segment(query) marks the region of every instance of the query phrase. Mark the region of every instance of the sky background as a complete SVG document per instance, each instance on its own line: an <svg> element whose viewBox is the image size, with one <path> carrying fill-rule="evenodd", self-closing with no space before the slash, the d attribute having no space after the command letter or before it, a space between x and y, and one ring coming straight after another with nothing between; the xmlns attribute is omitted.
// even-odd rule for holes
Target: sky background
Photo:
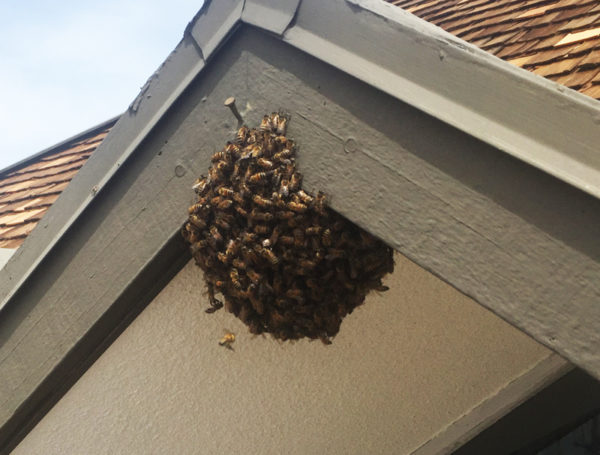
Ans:
<svg viewBox="0 0 600 455"><path fill-rule="evenodd" d="M84 0L30 1L5 0L0 3L0 170L125 111L146 81L181 40L185 27L202 5L203 0L105 0L101 2Z"/></svg>

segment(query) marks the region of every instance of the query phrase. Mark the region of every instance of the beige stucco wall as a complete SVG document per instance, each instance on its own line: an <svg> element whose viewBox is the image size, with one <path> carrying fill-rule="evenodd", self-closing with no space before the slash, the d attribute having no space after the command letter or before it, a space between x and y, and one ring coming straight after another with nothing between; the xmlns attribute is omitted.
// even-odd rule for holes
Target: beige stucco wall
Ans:
<svg viewBox="0 0 600 455"><path fill-rule="evenodd" d="M242 324L224 311L208 316L199 270L190 262L111 346L17 447L13 454L373 454L408 454L550 355L550 352L426 271L397 254L396 273L386 282L392 290L372 297L345 320L331 347L315 342L278 343L270 338L250 336ZM238 333L234 353L219 346L218 341L226 327Z"/></svg>

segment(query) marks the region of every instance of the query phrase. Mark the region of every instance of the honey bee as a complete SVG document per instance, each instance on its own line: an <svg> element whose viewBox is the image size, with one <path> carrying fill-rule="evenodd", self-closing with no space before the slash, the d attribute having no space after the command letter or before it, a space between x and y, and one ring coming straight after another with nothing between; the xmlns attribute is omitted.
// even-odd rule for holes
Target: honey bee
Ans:
<svg viewBox="0 0 600 455"><path fill-rule="evenodd" d="M288 197L289 195L289 183L288 179L282 179L281 182L280 186L279 193L282 197Z"/></svg>
<svg viewBox="0 0 600 455"><path fill-rule="evenodd" d="M302 202L307 205L311 204L313 202L314 198L306 193L302 190L298 190L298 192L296 193Z"/></svg>
<svg viewBox="0 0 600 455"><path fill-rule="evenodd" d="M230 271L230 279L234 287L241 290L242 286L239 276L239 273L237 269L232 267Z"/></svg>
<svg viewBox="0 0 600 455"><path fill-rule="evenodd" d="M290 189L293 191L297 191L299 188L301 184L302 180L302 176L299 172L295 172L291 175L290 184Z"/></svg>
<svg viewBox="0 0 600 455"><path fill-rule="evenodd" d="M327 251L328 253L325 257L325 259L329 261L337 259L341 259L345 257L346 255L344 250L331 248Z"/></svg>
<svg viewBox="0 0 600 455"><path fill-rule="evenodd" d="M299 262L300 267L308 269L313 269L317 266L316 262L306 259L301 259Z"/></svg>
<svg viewBox="0 0 600 455"><path fill-rule="evenodd" d="M258 284L261 278L261 277L257 272L250 268L249 268L246 270L246 274L251 281L255 284Z"/></svg>
<svg viewBox="0 0 600 455"><path fill-rule="evenodd" d="M279 225L275 226L271 234L271 237L267 240L269 240L269 246L273 246L277 243L279 236L280 231L280 227L278 226Z"/></svg>
<svg viewBox="0 0 600 455"><path fill-rule="evenodd" d="M278 120L276 124L276 132L281 135L285 135L286 134L287 124L287 118L284 116L279 116Z"/></svg>
<svg viewBox="0 0 600 455"><path fill-rule="evenodd" d="M222 186L218 188L217 193L221 196L228 198L232 198L236 193L230 188Z"/></svg>
<svg viewBox="0 0 600 455"><path fill-rule="evenodd" d="M233 201L230 199L225 199L221 201L220 201L218 205L217 206L218 209L223 210L229 209L233 204Z"/></svg>
<svg viewBox="0 0 600 455"><path fill-rule="evenodd" d="M227 171L230 167L230 163L229 163L225 161L220 161L216 163L215 168L218 172L223 173ZM221 177L220 182L222 179Z"/></svg>
<svg viewBox="0 0 600 455"><path fill-rule="evenodd" d="M200 229L202 229L206 228L206 222L201 218L194 214L191 214L189 218L190 223L191 223L196 227Z"/></svg>
<svg viewBox="0 0 600 455"><path fill-rule="evenodd" d="M253 209L250 214L250 218L254 220L260 221L264 221L268 222L272 220L273 219L273 215L271 213L261 212L255 209Z"/></svg>
<svg viewBox="0 0 600 455"><path fill-rule="evenodd" d="M293 245L294 243L294 238L290 236L283 235L279 237L279 242L284 245Z"/></svg>
<svg viewBox="0 0 600 455"><path fill-rule="evenodd" d="M290 210L295 211L293 212L303 213L307 210L307 206L303 204L290 201L287 206Z"/></svg>
<svg viewBox="0 0 600 455"><path fill-rule="evenodd" d="M257 160L257 164L261 167L268 170L272 169L274 165L273 166L273 162L263 158L260 158Z"/></svg>
<svg viewBox="0 0 600 455"><path fill-rule="evenodd" d="M238 269L239 270L244 270L246 269L246 265L242 260L238 258L234 258L232 261L232 265Z"/></svg>
<svg viewBox="0 0 600 455"><path fill-rule="evenodd" d="M212 283L208 281L207 286L207 291L210 305L211 305L209 308L204 311L207 313L213 313L223 307L223 303L215 298L214 291L214 287Z"/></svg>
<svg viewBox="0 0 600 455"><path fill-rule="evenodd" d="M214 163L214 162L223 161L227 161L230 159L230 155L226 148L222 150L217 152L212 155L211 161Z"/></svg>
<svg viewBox="0 0 600 455"><path fill-rule="evenodd" d="M228 141L225 149L228 154L232 157L236 159L237 159L241 156L241 151L238 145L234 143Z"/></svg>
<svg viewBox="0 0 600 455"><path fill-rule="evenodd" d="M273 156L273 160L277 162L283 162L283 160L289 160L293 155L292 151L290 149L286 148L281 151L274 154Z"/></svg>
<svg viewBox="0 0 600 455"><path fill-rule="evenodd" d="M253 184L262 184L266 183L267 180L270 175L268 172L259 172L252 175L248 178L248 181Z"/></svg>
<svg viewBox="0 0 600 455"><path fill-rule="evenodd" d="M299 303L304 303L304 294L302 290L292 288L294 289L289 289L285 292L287 297L297 301Z"/></svg>
<svg viewBox="0 0 600 455"><path fill-rule="evenodd" d="M254 195L252 199L254 203L258 205L263 208L271 207L273 203L269 200L258 195Z"/></svg>
<svg viewBox="0 0 600 455"><path fill-rule="evenodd" d="M327 214L326 213L326 197L323 192L319 192L316 197L314 205L314 207L318 214L323 215Z"/></svg>
<svg viewBox="0 0 600 455"><path fill-rule="evenodd" d="M269 234L270 230L270 229L268 226L260 224L258 224L254 226L253 229L256 234L263 235Z"/></svg>
<svg viewBox="0 0 600 455"><path fill-rule="evenodd" d="M293 230L294 241L294 245L297 247L303 247L304 245L304 239L305 239L303 230L299 228L297 228Z"/></svg>
<svg viewBox="0 0 600 455"><path fill-rule="evenodd" d="M259 252L261 255L271 263L271 265L277 265L279 262L279 258L275 255L271 249L267 248L262 248Z"/></svg>
<svg viewBox="0 0 600 455"><path fill-rule="evenodd" d="M288 220L293 218L297 216L296 213L295 213L291 211L278 211L277 214L278 218Z"/></svg>
<svg viewBox="0 0 600 455"><path fill-rule="evenodd" d="M227 245L226 251L225 253L228 258L232 258L239 250L239 244L236 240L230 239Z"/></svg>
<svg viewBox="0 0 600 455"><path fill-rule="evenodd" d="M231 229L231 225L222 217L221 216L217 216L217 217L215 220L215 224L221 228L226 231L228 231Z"/></svg>
<svg viewBox="0 0 600 455"><path fill-rule="evenodd" d="M192 187L193 190L198 194L203 194L207 188L208 187L208 183L206 178L199 178Z"/></svg>
<svg viewBox="0 0 600 455"><path fill-rule="evenodd" d="M246 139L248 136L249 132L249 128L245 126L242 126L238 131L236 135L236 141L239 145L240 144L246 141Z"/></svg>
<svg viewBox="0 0 600 455"><path fill-rule="evenodd" d="M260 125L259 128L260 131L270 131L272 128L271 120L269 116L267 115L265 115L262 120Z"/></svg>
<svg viewBox="0 0 600 455"><path fill-rule="evenodd" d="M219 345L222 346L226 347L228 349L233 351L234 350L232 346L232 345L235 341L236 337L235 334L229 331L225 331L225 335L223 336L219 342Z"/></svg>
<svg viewBox="0 0 600 455"><path fill-rule="evenodd" d="M247 218L248 218L248 212L240 206L236 206L235 209L242 217Z"/></svg>
<svg viewBox="0 0 600 455"><path fill-rule="evenodd" d="M215 226L213 226L210 228L210 232L215 243L218 244L222 243L223 241L223 237Z"/></svg>
<svg viewBox="0 0 600 455"><path fill-rule="evenodd" d="M257 235L253 233L248 232L244 231L242 235L242 242L246 244L254 243L256 240L257 239Z"/></svg>
<svg viewBox="0 0 600 455"><path fill-rule="evenodd" d="M322 228L320 227L322 226L310 226L312 227L308 227L305 231L306 235L310 236L315 235L319 235Z"/></svg>
<svg viewBox="0 0 600 455"><path fill-rule="evenodd" d="M331 230L328 228L326 228L323 232L322 236L321 241L324 246L329 247L331 246Z"/></svg>
<svg viewBox="0 0 600 455"><path fill-rule="evenodd" d="M204 248L208 247L208 242L205 240L199 240L191 244L191 252L193 256L194 256Z"/></svg>

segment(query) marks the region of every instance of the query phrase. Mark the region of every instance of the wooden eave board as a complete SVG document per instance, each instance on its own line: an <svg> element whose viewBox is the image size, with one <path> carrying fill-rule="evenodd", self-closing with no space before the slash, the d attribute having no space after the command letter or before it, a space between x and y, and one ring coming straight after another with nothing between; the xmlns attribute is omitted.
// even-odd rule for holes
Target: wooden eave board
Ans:
<svg viewBox="0 0 600 455"><path fill-rule="evenodd" d="M586 160L598 133L592 129L572 144L566 142L596 121L597 103L575 93L561 93L554 85L495 59L392 6L374 2L332 0L327 3L302 0L288 25L289 14L268 14L278 6L265 0L264 27L268 34L240 26L244 3L239 1L208 2L191 25L184 38L99 147L45 216L45 229L36 229L0 277L4 300L0 332L8 335L0 351L0 378L4 385L0 436L7 445L26 429L22 425L55 399L124 318L155 293L170 259L179 264L184 251L177 234L193 196L190 183L208 167L208 156L231 136L235 122L221 104L226 97L236 95L239 105L253 107L245 114L249 123L256 123L264 113L281 107L292 114L291 133L303 149L301 163L308 190L322 189L331 196L333 207L427 269L590 372L600 377L600 361L593 346L598 344L600 319L599 292L598 199L504 153L532 148L559 166L556 176L573 163L566 154L577 150L580 167L588 177L596 172ZM519 99L521 111L490 110L487 103L503 101L510 103ZM243 72L221 83L236 61L247 61ZM193 125L185 122L196 104L204 107ZM392 47L372 48L383 36L397 40ZM450 88L446 87L448 74L465 75ZM404 55L418 63L414 66L397 63ZM274 24L284 29L282 40L272 30ZM488 86L501 87L496 99ZM432 73L446 72L444 81ZM537 120L525 126L522 118Z"/></svg>

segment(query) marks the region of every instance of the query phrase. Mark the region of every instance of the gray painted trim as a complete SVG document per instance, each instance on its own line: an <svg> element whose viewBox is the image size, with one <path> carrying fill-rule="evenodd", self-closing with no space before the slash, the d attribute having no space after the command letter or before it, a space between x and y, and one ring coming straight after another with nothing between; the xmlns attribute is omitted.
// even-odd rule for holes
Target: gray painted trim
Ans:
<svg viewBox="0 0 600 455"><path fill-rule="evenodd" d="M215 52L231 31L237 24L241 17L244 6L244 0L205 0L204 5L188 28L189 32L201 50L203 58L206 60Z"/></svg>
<svg viewBox="0 0 600 455"><path fill-rule="evenodd" d="M600 141L600 102L507 63L390 4L374 0L302 0L293 26L282 37L286 42L435 117L475 137L595 196L600 196L600 156L597 145Z"/></svg>
<svg viewBox="0 0 600 455"><path fill-rule="evenodd" d="M300 2L300 0L245 0L244 8L241 19L247 24L256 26L279 35L283 34L293 20Z"/></svg>
<svg viewBox="0 0 600 455"><path fill-rule="evenodd" d="M569 363L556 354L550 354L549 356L535 365L529 370L488 399L481 403L459 419L451 424L430 440L411 453L411 455L447 455L452 453L461 446L537 393L547 387L573 369L573 365Z"/></svg>

